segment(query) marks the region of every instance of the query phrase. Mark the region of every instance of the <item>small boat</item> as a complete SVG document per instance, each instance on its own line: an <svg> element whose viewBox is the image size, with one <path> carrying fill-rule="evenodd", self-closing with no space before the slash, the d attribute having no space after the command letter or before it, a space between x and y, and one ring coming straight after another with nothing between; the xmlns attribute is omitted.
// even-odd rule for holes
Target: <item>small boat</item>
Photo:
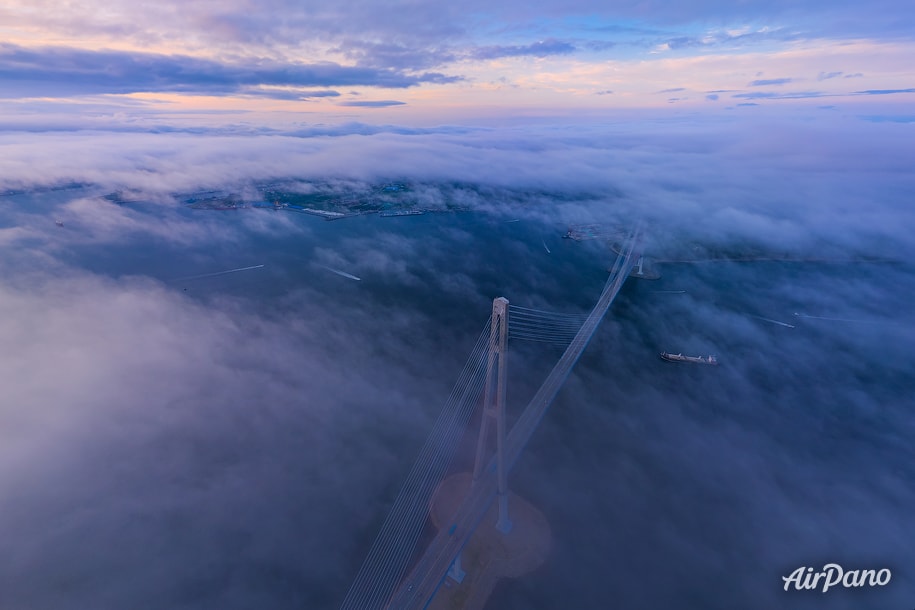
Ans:
<svg viewBox="0 0 915 610"><path fill-rule="evenodd" d="M661 359L671 362L687 362L712 365L717 365L718 361L714 355L710 355L706 357L698 356L685 356L681 353L675 354L661 351L660 355Z"/></svg>

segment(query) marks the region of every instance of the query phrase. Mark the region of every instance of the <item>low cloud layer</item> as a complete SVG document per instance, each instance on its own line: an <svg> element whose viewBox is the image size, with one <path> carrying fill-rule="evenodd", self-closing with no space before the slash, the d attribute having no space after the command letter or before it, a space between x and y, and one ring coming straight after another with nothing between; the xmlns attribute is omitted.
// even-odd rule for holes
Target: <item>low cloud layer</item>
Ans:
<svg viewBox="0 0 915 610"><path fill-rule="evenodd" d="M337 608L487 316L492 297L504 295L520 306L586 311L601 287L611 255L605 243L561 239L569 225L647 220L647 251L663 274L658 282L629 282L519 464L511 485L546 513L555 532L551 561L532 576L499 585L489 606L503 610L677 605L687 598L697 607L854 608L899 605L915 590L908 540L912 469L910 396L913 281L911 126L844 119L814 123L766 117L741 123L648 121L619 126L574 124L493 129L342 125L297 126L254 132L216 126L198 132L100 131L0 132L0 199L0 384L0 533L7 559L0 567L0 600L14 608ZM415 206L439 211L454 203L468 212L397 218L366 216L331 222L274 210L190 211L174 195L212 188L257 197L256 184L298 180L298 188L346 194L401 180ZM893 569L892 587L880 590L785 595L780 578L803 564L819 568L830 560L852 567ZM510 406L516 414L558 354L518 344L510 358ZM711 370L672 366L656 358L661 349L718 355L723 365ZM696 262L749 255L792 259L793 263ZM100 196L118 188L137 195L121 206Z"/></svg>
<svg viewBox="0 0 915 610"><path fill-rule="evenodd" d="M174 285L139 277L101 278L59 261L27 273L7 269L0 297L4 398L0 414L0 529L7 559L0 570L3 603L12 607L49 608L88 606L103 609L181 607L334 607L364 542L435 413L421 404L434 405L446 387L419 380L416 364L409 361L411 334L429 325L417 311L403 317L379 304L333 307L305 284L287 284L286 297L272 301L273 314L264 314L252 298L201 297L214 280L201 279ZM234 282L257 281L256 270ZM385 333L377 332L378 319L384 320ZM318 280L336 277L312 272ZM449 353L443 362L456 366Z"/></svg>
<svg viewBox="0 0 915 610"><path fill-rule="evenodd" d="M465 181L504 188L579 193L582 202L531 206L530 212L546 219L555 214L594 218L604 214L640 214L659 224L662 235L676 225L701 234L739 236L783 249L816 248L826 241L857 252L883 242L907 252L912 215L901 195L913 188L906 161L914 152L900 125L829 119L813 124L760 118L737 129L710 120L701 134L684 122L640 128L614 128L597 135L591 127L570 125L558 130L525 129L494 131L485 129L367 128L357 124L275 131L270 135L242 135L216 130L201 135L157 133L4 133L0 141L17 154L0 158L1 189L88 182L107 188L137 190L153 198L168 199L172 193L214 188L243 192L257 182L291 178L319 180L337 178L371 183L405 177L424 182ZM480 200L472 205L484 208L499 207L499 203Z"/></svg>

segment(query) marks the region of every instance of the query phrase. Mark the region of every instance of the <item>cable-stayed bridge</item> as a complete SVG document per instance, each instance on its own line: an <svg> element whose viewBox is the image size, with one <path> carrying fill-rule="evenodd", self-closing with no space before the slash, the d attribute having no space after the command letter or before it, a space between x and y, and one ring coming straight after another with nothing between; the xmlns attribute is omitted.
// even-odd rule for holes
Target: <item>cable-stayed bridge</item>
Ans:
<svg viewBox="0 0 915 610"><path fill-rule="evenodd" d="M451 570L459 573L461 552L496 498L499 503L498 531L508 532L512 526L508 516L507 476L598 327L624 282L641 256L641 229L637 228L629 233L618 253L605 286L595 306L587 316L559 314L511 306L505 299L496 299L492 315L487 322L429 437L423 447L342 605L342 610L402 610L426 608ZM481 396L484 400L483 420L473 481L464 499L445 527L441 528L407 573L429 514L430 502L450 463L458 443ZM505 429L505 358L508 337L567 345L563 354L508 433ZM495 421L496 451L490 460L485 459L485 447L490 420Z"/></svg>

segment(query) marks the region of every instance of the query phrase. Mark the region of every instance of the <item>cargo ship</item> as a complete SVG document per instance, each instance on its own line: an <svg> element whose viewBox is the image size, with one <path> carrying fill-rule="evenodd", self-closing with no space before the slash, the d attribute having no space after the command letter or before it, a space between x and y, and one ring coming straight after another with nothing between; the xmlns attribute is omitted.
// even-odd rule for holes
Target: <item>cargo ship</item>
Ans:
<svg viewBox="0 0 915 610"><path fill-rule="evenodd" d="M380 214L381 217L396 217L401 216L422 215L426 212L422 210L409 209L405 210L382 211Z"/></svg>
<svg viewBox="0 0 915 610"><path fill-rule="evenodd" d="M718 361L714 355L710 355L706 357L698 356L685 356L681 353L675 354L661 351L660 355L661 359L671 362L687 362L712 365L717 365Z"/></svg>

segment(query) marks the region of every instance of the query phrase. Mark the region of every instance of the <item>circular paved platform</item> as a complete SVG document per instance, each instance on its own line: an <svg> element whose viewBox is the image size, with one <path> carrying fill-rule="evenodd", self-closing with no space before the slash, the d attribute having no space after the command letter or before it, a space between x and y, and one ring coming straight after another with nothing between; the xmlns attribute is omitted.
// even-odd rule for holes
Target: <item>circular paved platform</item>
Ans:
<svg viewBox="0 0 915 610"><path fill-rule="evenodd" d="M497 501L493 503L462 552L461 565L466 575L460 585L448 577L428 607L431 610L481 610L499 579L517 577L534 570L545 562L551 546L551 531L545 516L531 504L509 491L509 516L512 522L512 530L506 535L494 529L498 514ZM470 473L458 473L447 478L440 483L431 501L430 514L433 523L438 529L449 528L451 517L466 495L472 480Z"/></svg>

